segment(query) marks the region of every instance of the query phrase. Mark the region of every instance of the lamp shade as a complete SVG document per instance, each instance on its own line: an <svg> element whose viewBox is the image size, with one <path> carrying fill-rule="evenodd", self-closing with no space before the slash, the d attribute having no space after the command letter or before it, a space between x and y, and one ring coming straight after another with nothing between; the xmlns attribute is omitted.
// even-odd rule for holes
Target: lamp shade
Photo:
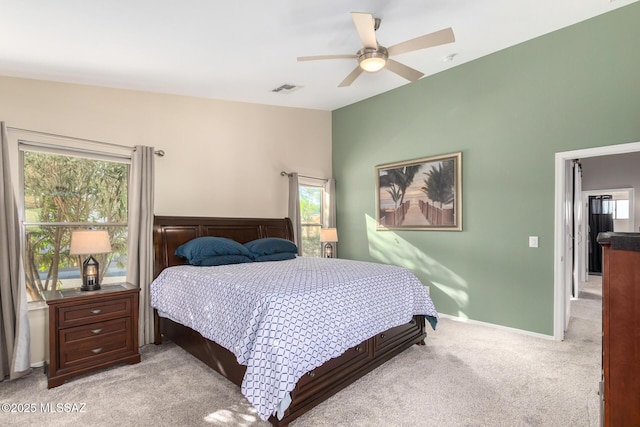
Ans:
<svg viewBox="0 0 640 427"><path fill-rule="evenodd" d="M104 253L108 253L112 251L110 243L108 232L104 230L83 230L81 231L73 231L71 236L70 255L84 255Z"/></svg>
<svg viewBox="0 0 640 427"><path fill-rule="evenodd" d="M337 228L323 228L325 229L321 229L320 240L322 242L338 242Z"/></svg>

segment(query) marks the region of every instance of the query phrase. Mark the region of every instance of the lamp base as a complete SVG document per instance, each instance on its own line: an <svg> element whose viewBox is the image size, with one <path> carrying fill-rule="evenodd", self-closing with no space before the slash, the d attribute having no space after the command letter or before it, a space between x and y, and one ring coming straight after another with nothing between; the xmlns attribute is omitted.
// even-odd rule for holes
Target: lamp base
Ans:
<svg viewBox="0 0 640 427"><path fill-rule="evenodd" d="M80 291L93 291L100 290L101 288L100 284L85 285L83 284L80 289Z"/></svg>
<svg viewBox="0 0 640 427"><path fill-rule="evenodd" d="M324 248L324 257L327 258L333 258L333 245L330 243L325 243Z"/></svg>

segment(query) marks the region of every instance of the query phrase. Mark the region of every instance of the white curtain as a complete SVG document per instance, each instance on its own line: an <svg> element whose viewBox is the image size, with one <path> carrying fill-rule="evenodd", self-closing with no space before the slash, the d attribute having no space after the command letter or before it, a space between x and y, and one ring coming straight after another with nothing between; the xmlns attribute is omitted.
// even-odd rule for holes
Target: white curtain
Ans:
<svg viewBox="0 0 640 427"><path fill-rule="evenodd" d="M335 178L330 178L326 181L324 189L325 190L324 213L324 228L336 228L336 203L335 182ZM337 257L337 242L332 243L334 251L334 257Z"/></svg>
<svg viewBox="0 0 640 427"><path fill-rule="evenodd" d="M140 288L139 327L139 346L154 342L154 318L150 298L150 285L153 279L153 264L154 260L153 237L154 193L154 147L136 146L132 156L129 190L128 221L128 248L127 281Z"/></svg>
<svg viewBox="0 0 640 427"><path fill-rule="evenodd" d="M325 220L325 228L336 228L336 214L335 191L335 178L330 178L326 181L324 190L325 190L324 216Z"/></svg>
<svg viewBox="0 0 640 427"><path fill-rule="evenodd" d="M292 222L294 233L294 241L298 248L298 254L302 255L300 207L299 194L299 179L298 174L294 172L289 174L289 188L288 211L288 216Z"/></svg>
<svg viewBox="0 0 640 427"><path fill-rule="evenodd" d="M30 370L30 337L25 285L22 280L20 237L18 213L14 192L11 181L7 132L5 124L0 121L0 163L1 167L0 180L0 320L0 367L3 379L8 376L12 379L16 379Z"/></svg>

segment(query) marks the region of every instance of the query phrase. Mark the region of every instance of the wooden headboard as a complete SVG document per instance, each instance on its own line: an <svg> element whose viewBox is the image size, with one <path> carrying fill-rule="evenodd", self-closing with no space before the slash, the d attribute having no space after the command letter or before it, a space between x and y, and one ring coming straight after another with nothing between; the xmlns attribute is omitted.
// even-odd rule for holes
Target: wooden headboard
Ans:
<svg viewBox="0 0 640 427"><path fill-rule="evenodd" d="M154 278L164 269L171 266L186 264L186 260L175 255L176 248L182 244L197 237L208 236L226 237L242 243L265 237L278 237L294 241L292 224L289 218L226 218L204 217L155 216L153 236L155 258L154 267Z"/></svg>

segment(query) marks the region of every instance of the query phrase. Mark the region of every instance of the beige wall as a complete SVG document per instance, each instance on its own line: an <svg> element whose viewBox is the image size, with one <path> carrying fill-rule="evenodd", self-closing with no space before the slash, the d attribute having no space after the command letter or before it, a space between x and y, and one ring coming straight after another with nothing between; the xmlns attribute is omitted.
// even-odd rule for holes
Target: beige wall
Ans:
<svg viewBox="0 0 640 427"><path fill-rule="evenodd" d="M331 173L331 112L315 110L288 108L141 92L4 77L0 77L0 120L9 126L131 146L138 144L153 146L166 152L166 157L156 159L155 213L161 215L239 216L250 217L283 217L287 215L287 179L280 176L280 170L295 171L305 175L328 177ZM40 311L32 309L32 364L42 360L44 352L44 339ZM17 151L14 146L12 157L15 176L17 168Z"/></svg>

